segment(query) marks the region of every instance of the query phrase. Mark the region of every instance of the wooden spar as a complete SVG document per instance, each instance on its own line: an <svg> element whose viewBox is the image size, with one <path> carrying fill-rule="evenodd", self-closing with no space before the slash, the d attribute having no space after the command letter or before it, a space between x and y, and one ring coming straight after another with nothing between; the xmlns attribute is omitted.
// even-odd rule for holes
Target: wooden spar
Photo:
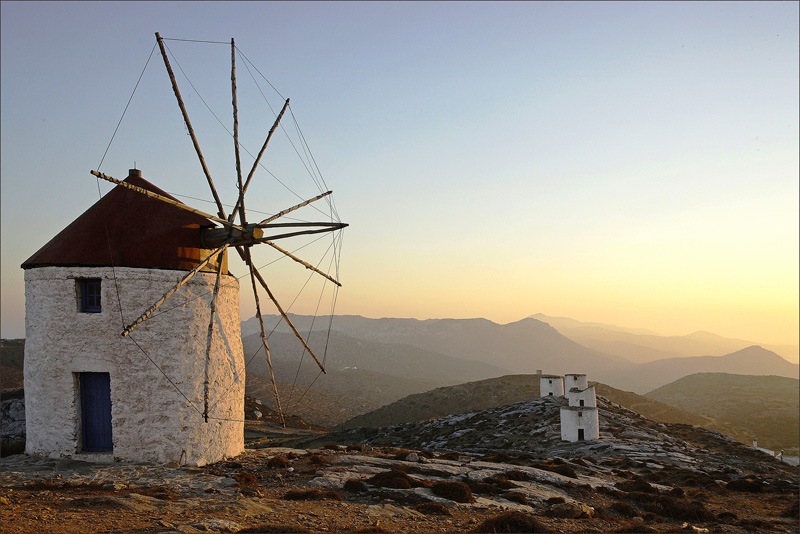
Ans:
<svg viewBox="0 0 800 534"><path fill-rule="evenodd" d="M212 341L214 320L216 313L216 301L219 291L221 276L221 272L223 263L220 261L217 266L216 279L212 297L210 304L210 311L211 311L207 337L207 343L205 365L204 394L204 419L206 423L208 422L209 402L209 369Z"/></svg>
<svg viewBox="0 0 800 534"><path fill-rule="evenodd" d="M338 223L333 226L326 225L326 227L314 230L307 230L275 235L262 237L264 238L255 239L255 243L259 243L269 241L273 241L279 239L283 239L300 235L317 234L319 233L332 232L343 228L349 225L343 223Z"/></svg>
<svg viewBox="0 0 800 534"><path fill-rule="evenodd" d="M340 287L342 286L338 281L322 271L311 265L275 244L270 241L262 240L258 240L271 246L280 252L309 269L321 275L335 284Z"/></svg>
<svg viewBox="0 0 800 534"><path fill-rule="evenodd" d="M237 176L237 180L239 192L242 197L240 216L240 222L243 226L246 225L244 208L243 189L240 153L238 138L238 117L237 94L235 63L235 46L234 39L231 37L231 73L232 95L233 119L233 133L235 153L235 161ZM234 209L228 218L232 223L235 218L237 209Z"/></svg>
<svg viewBox="0 0 800 534"><path fill-rule="evenodd" d="M327 374L323 366L309 346L306 343L302 336L297 330L272 293L258 271L253 265L249 252L249 248L235 247L240 256L247 264L251 270L251 274L257 278L259 282L265 289L281 315L290 327L296 336L315 361L323 373ZM254 291L255 294L255 286Z"/></svg>
<svg viewBox="0 0 800 534"><path fill-rule="evenodd" d="M258 280L267 293L269 297L273 302L281 315L295 335L317 364L323 373L326 373L325 368L308 345L291 321L274 296L261 275L251 264L251 271Z"/></svg>
<svg viewBox="0 0 800 534"><path fill-rule="evenodd" d="M332 191L328 191L324 193L280 212L260 222L259 225L266 224L283 216L289 213L307 205L328 195L332 194Z"/></svg>
<svg viewBox="0 0 800 534"><path fill-rule="evenodd" d="M289 104L289 99L287 98L283 107L276 119L271 129L269 130L268 135L259 153L256 158L245 182L233 211L234 213L238 210L241 214L243 207L244 196L262 156L270 140L282 117Z"/></svg>
<svg viewBox="0 0 800 534"><path fill-rule="evenodd" d="M230 222L226 219L217 217L188 206L182 203L163 196L148 190L111 177L102 173L93 170L89 172L95 176L110 182L127 188L150 197L172 205L183 210L191 212L202 216L231 228L244 232L244 228Z"/></svg>
<svg viewBox="0 0 800 534"><path fill-rule="evenodd" d="M193 269L188 273L172 288L168 291L156 302L147 310L143 313L132 323L125 328L121 335L126 336L137 326L142 322L168 299L173 294L214 258L226 248L233 240L231 239L212 252Z"/></svg>
<svg viewBox="0 0 800 534"><path fill-rule="evenodd" d="M156 37L172 86L175 95L196 152L200 161L201 166L209 184L211 191L219 211L218 215L225 220L226 217L225 212L206 164L186 110L173 72L161 37L158 32L155 32Z"/></svg>
<svg viewBox="0 0 800 534"><path fill-rule="evenodd" d="M285 429L285 422L279 396L273 367L271 359L271 355L266 336L265 331L255 279L255 275L256 271L252 264L249 248L244 248L244 253L241 247L236 247L238 251L249 267L251 282L255 299L256 309L256 314L258 318L260 327L260 335L266 356L275 400L281 424Z"/></svg>
<svg viewBox="0 0 800 534"><path fill-rule="evenodd" d="M346 223L324 222L293 222L291 223L273 223L252 225L253 227L262 229L279 228L288 227L292 228L297 227L328 227L334 229L341 229L350 226Z"/></svg>

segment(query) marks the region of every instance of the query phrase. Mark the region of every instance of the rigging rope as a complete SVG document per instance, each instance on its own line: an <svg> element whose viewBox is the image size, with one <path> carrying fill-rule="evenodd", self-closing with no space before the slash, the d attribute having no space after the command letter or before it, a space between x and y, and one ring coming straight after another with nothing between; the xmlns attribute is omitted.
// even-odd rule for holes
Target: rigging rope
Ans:
<svg viewBox="0 0 800 534"><path fill-rule="evenodd" d="M100 162L96 168L99 171L112 143L130 104L148 65L156 47L156 44L154 44L146 63L139 77L128 101L114 131L103 155Z"/></svg>

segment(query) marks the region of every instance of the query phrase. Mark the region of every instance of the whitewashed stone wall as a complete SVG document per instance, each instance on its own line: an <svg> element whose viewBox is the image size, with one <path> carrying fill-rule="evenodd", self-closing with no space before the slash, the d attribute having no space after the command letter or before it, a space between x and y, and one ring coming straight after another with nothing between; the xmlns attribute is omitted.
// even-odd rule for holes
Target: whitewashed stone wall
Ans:
<svg viewBox="0 0 800 534"><path fill-rule="evenodd" d="M584 433L583 440L595 440L599 439L599 416L597 408L577 407L567 406L561 408L560 412L561 434L562 441L575 442L579 440L579 429L583 429Z"/></svg>
<svg viewBox="0 0 800 534"><path fill-rule="evenodd" d="M230 275L223 276L217 306L209 370L209 422L203 419L207 332L210 318L210 305L216 274L198 273L128 337L120 336L124 325L129 324L185 275L185 271L125 268L49 267L26 270L26 337L24 370L27 437L26 453L40 455L81 457L81 440L78 372L109 372L111 385L113 454L85 453L100 458L202 465L239 454L243 449L243 429L245 373L240 331L238 280ZM76 279L101 278L102 313L80 313Z"/></svg>
<svg viewBox="0 0 800 534"><path fill-rule="evenodd" d="M584 406L587 407L597 407L595 387L593 386L580 391L578 388L573 388L565 393L569 402L569 406L576 407ZM580 404L582 400L584 404Z"/></svg>
<svg viewBox="0 0 800 534"><path fill-rule="evenodd" d="M577 388L581 390L587 389L588 385L587 376L584 374L577 374L574 373L570 374L566 374L564 378L565 379L564 388L565 386L565 391L569 392L573 388Z"/></svg>
<svg viewBox="0 0 800 534"><path fill-rule="evenodd" d="M562 376L546 375L540 375L540 397L554 396L559 397L564 395L564 382Z"/></svg>

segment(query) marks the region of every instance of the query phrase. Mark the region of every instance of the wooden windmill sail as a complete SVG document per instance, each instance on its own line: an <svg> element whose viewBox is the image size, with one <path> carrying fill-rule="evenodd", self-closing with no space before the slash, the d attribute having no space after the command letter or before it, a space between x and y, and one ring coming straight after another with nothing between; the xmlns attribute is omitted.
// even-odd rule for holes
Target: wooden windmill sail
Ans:
<svg viewBox="0 0 800 534"><path fill-rule="evenodd" d="M303 235L334 232L344 228L348 225L339 221L305 222L284 222L280 220L286 215L331 195L331 190L284 209L276 214L254 223L248 219L246 208L246 194L262 158L289 105L289 99L286 99L246 177L242 173L238 132L239 128L236 75L236 44L231 38L231 83L234 151L238 195L233 209L227 213L216 189L193 128L165 49L162 37L156 32L156 38L181 114L217 208L217 215L210 214L126 181L119 180L95 170L90 171L92 175L153 199L205 218L217 224L212 228L197 228L202 244L209 252L171 288L122 329L121 336L128 336L200 271L216 264L216 282L211 300L211 316L208 323L207 346L210 352L215 330L215 304L224 262L219 260L230 249L234 249L247 266L255 302L256 313L260 326L260 336L268 365L276 404L282 424L284 420L259 298L259 287L263 290L303 347L315 361L322 373L326 372L323 363L292 323L286 311L278 301L269 285L254 264L251 249L256 246L267 246L335 284L341 286L335 278L280 246L277 242ZM206 381L204 416L208 421L208 381Z"/></svg>

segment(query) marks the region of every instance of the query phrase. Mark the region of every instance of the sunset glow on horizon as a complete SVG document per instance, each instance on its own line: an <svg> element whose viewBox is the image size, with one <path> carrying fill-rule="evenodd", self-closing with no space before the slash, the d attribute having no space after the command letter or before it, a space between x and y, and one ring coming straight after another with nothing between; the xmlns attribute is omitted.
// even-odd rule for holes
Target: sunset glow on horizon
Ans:
<svg viewBox="0 0 800 534"><path fill-rule="evenodd" d="M192 2L2 3L2 338L24 337L24 281L20 264L98 199L97 183L87 172L98 163L153 45L153 32L177 38L230 41L230 37L287 98L346 222L336 314L426 319L482 317L504 325L538 313L650 330L663 335L686 335L699 330L762 344L797 345L800 320L800 137L798 8L796 2L432 2L420 3ZM210 198L161 65L149 66L103 169L118 178L136 161L145 177L172 194ZM217 76L220 117L230 123L229 50L178 43L171 45L195 80ZM232 143L199 102L185 83L187 104L210 133L200 139L222 191L234 192ZM300 266L279 266L267 271L290 299L307 278ZM258 185L249 206L275 210L287 207L278 193ZM272 119L255 123L242 112L242 139L258 147ZM254 315L252 294L241 291L242 320ZM290 311L315 313L313 297ZM242 101L247 102L247 71L240 65ZM282 165L268 152L268 165Z"/></svg>

